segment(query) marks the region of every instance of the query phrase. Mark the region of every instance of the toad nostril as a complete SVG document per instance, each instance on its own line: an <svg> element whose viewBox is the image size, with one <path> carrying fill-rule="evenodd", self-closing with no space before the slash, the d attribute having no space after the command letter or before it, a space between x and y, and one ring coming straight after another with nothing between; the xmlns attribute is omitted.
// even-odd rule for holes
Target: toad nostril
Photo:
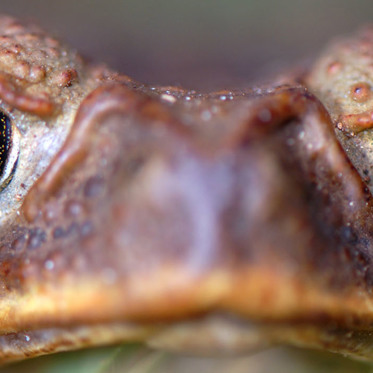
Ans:
<svg viewBox="0 0 373 373"><path fill-rule="evenodd" d="M371 96L371 87L368 83L364 82L360 82L355 84L350 88L350 96L353 100L358 102L361 103L366 102Z"/></svg>

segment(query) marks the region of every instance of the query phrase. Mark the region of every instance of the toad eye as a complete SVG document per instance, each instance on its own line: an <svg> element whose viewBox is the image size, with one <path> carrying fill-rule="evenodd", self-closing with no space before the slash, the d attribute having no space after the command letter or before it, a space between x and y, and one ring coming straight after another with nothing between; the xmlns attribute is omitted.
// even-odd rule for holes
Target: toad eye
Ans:
<svg viewBox="0 0 373 373"><path fill-rule="evenodd" d="M16 127L12 123L9 117L4 113L0 111L0 190L4 189L10 181L13 174L18 157L19 151L19 133Z"/></svg>

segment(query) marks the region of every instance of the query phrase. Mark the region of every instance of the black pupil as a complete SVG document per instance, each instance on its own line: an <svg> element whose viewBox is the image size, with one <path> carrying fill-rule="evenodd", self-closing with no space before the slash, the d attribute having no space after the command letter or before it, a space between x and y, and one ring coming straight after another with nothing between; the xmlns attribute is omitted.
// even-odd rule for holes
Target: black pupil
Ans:
<svg viewBox="0 0 373 373"><path fill-rule="evenodd" d="M6 163L11 145L11 126L10 119L4 113L0 112L0 175L3 173Z"/></svg>

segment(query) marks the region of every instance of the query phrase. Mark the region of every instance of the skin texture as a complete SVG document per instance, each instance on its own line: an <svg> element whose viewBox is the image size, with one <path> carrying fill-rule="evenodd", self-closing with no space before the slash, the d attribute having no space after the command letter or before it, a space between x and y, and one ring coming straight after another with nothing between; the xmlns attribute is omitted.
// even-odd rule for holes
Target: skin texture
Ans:
<svg viewBox="0 0 373 373"><path fill-rule="evenodd" d="M3 16L0 23L0 109L11 118L13 129L12 149L17 150L18 162L9 165L14 174L3 183L0 198L0 331L0 359L7 361L74 348L132 340L141 340L155 347L202 353L243 352L277 343L283 343L332 350L360 357L371 357L371 327L373 320L372 281L373 199L359 162L365 154L355 147L354 139L367 132L365 123L358 136L352 107L365 104L370 93L362 74L356 77L360 88L354 91L352 106L338 106L330 97L333 90L317 82L325 58L338 55L339 47L327 53L306 77L284 78L275 86L202 94L173 87L148 87L102 67L86 65L78 56L34 26L22 24Z"/></svg>
<svg viewBox="0 0 373 373"><path fill-rule="evenodd" d="M306 79L306 83L313 92L322 100L330 114L336 126L336 134L346 152L363 179L373 192L373 161L371 144L373 121L373 95L372 91L373 83L372 65L373 57L371 46L373 42L373 27L367 27L351 38L340 40L329 47L320 58Z"/></svg>

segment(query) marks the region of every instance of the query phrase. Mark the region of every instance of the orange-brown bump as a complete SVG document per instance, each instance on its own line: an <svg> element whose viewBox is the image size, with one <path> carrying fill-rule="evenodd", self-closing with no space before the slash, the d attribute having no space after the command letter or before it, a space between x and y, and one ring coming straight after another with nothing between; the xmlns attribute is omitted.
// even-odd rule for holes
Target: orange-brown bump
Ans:
<svg viewBox="0 0 373 373"><path fill-rule="evenodd" d="M327 73L330 75L334 75L338 73L341 69L342 68L342 64L338 61L334 61L330 63L327 68Z"/></svg>
<svg viewBox="0 0 373 373"><path fill-rule="evenodd" d="M343 131L347 131L353 133L358 133L364 130L373 128L373 110L355 114L345 114L341 115L338 119L338 123L337 127Z"/></svg>
<svg viewBox="0 0 373 373"><path fill-rule="evenodd" d="M37 115L41 117L51 116L56 110L56 106L52 100L47 97L36 97L28 94L24 92L15 84L11 81L10 77L5 74L0 74L0 97L3 101L19 110L28 112Z"/></svg>
<svg viewBox="0 0 373 373"><path fill-rule="evenodd" d="M18 78L22 79L26 79L29 77L30 73L30 65L28 62L24 61L17 61L14 65L12 72L12 75L14 75Z"/></svg>
<svg viewBox="0 0 373 373"><path fill-rule="evenodd" d="M40 82L45 79L46 75L46 68L41 65L33 65L30 70L29 79L30 82L36 83Z"/></svg>
<svg viewBox="0 0 373 373"><path fill-rule="evenodd" d="M371 92L371 87L368 83L364 82L360 82L355 84L350 88L350 96L353 100L358 102L361 103L365 102L371 98L372 90Z"/></svg>
<svg viewBox="0 0 373 373"><path fill-rule="evenodd" d="M53 79L53 83L60 87L67 87L71 86L73 82L77 79L78 75L77 71L76 70L72 68L68 68L68 69L62 71L55 75Z"/></svg>

